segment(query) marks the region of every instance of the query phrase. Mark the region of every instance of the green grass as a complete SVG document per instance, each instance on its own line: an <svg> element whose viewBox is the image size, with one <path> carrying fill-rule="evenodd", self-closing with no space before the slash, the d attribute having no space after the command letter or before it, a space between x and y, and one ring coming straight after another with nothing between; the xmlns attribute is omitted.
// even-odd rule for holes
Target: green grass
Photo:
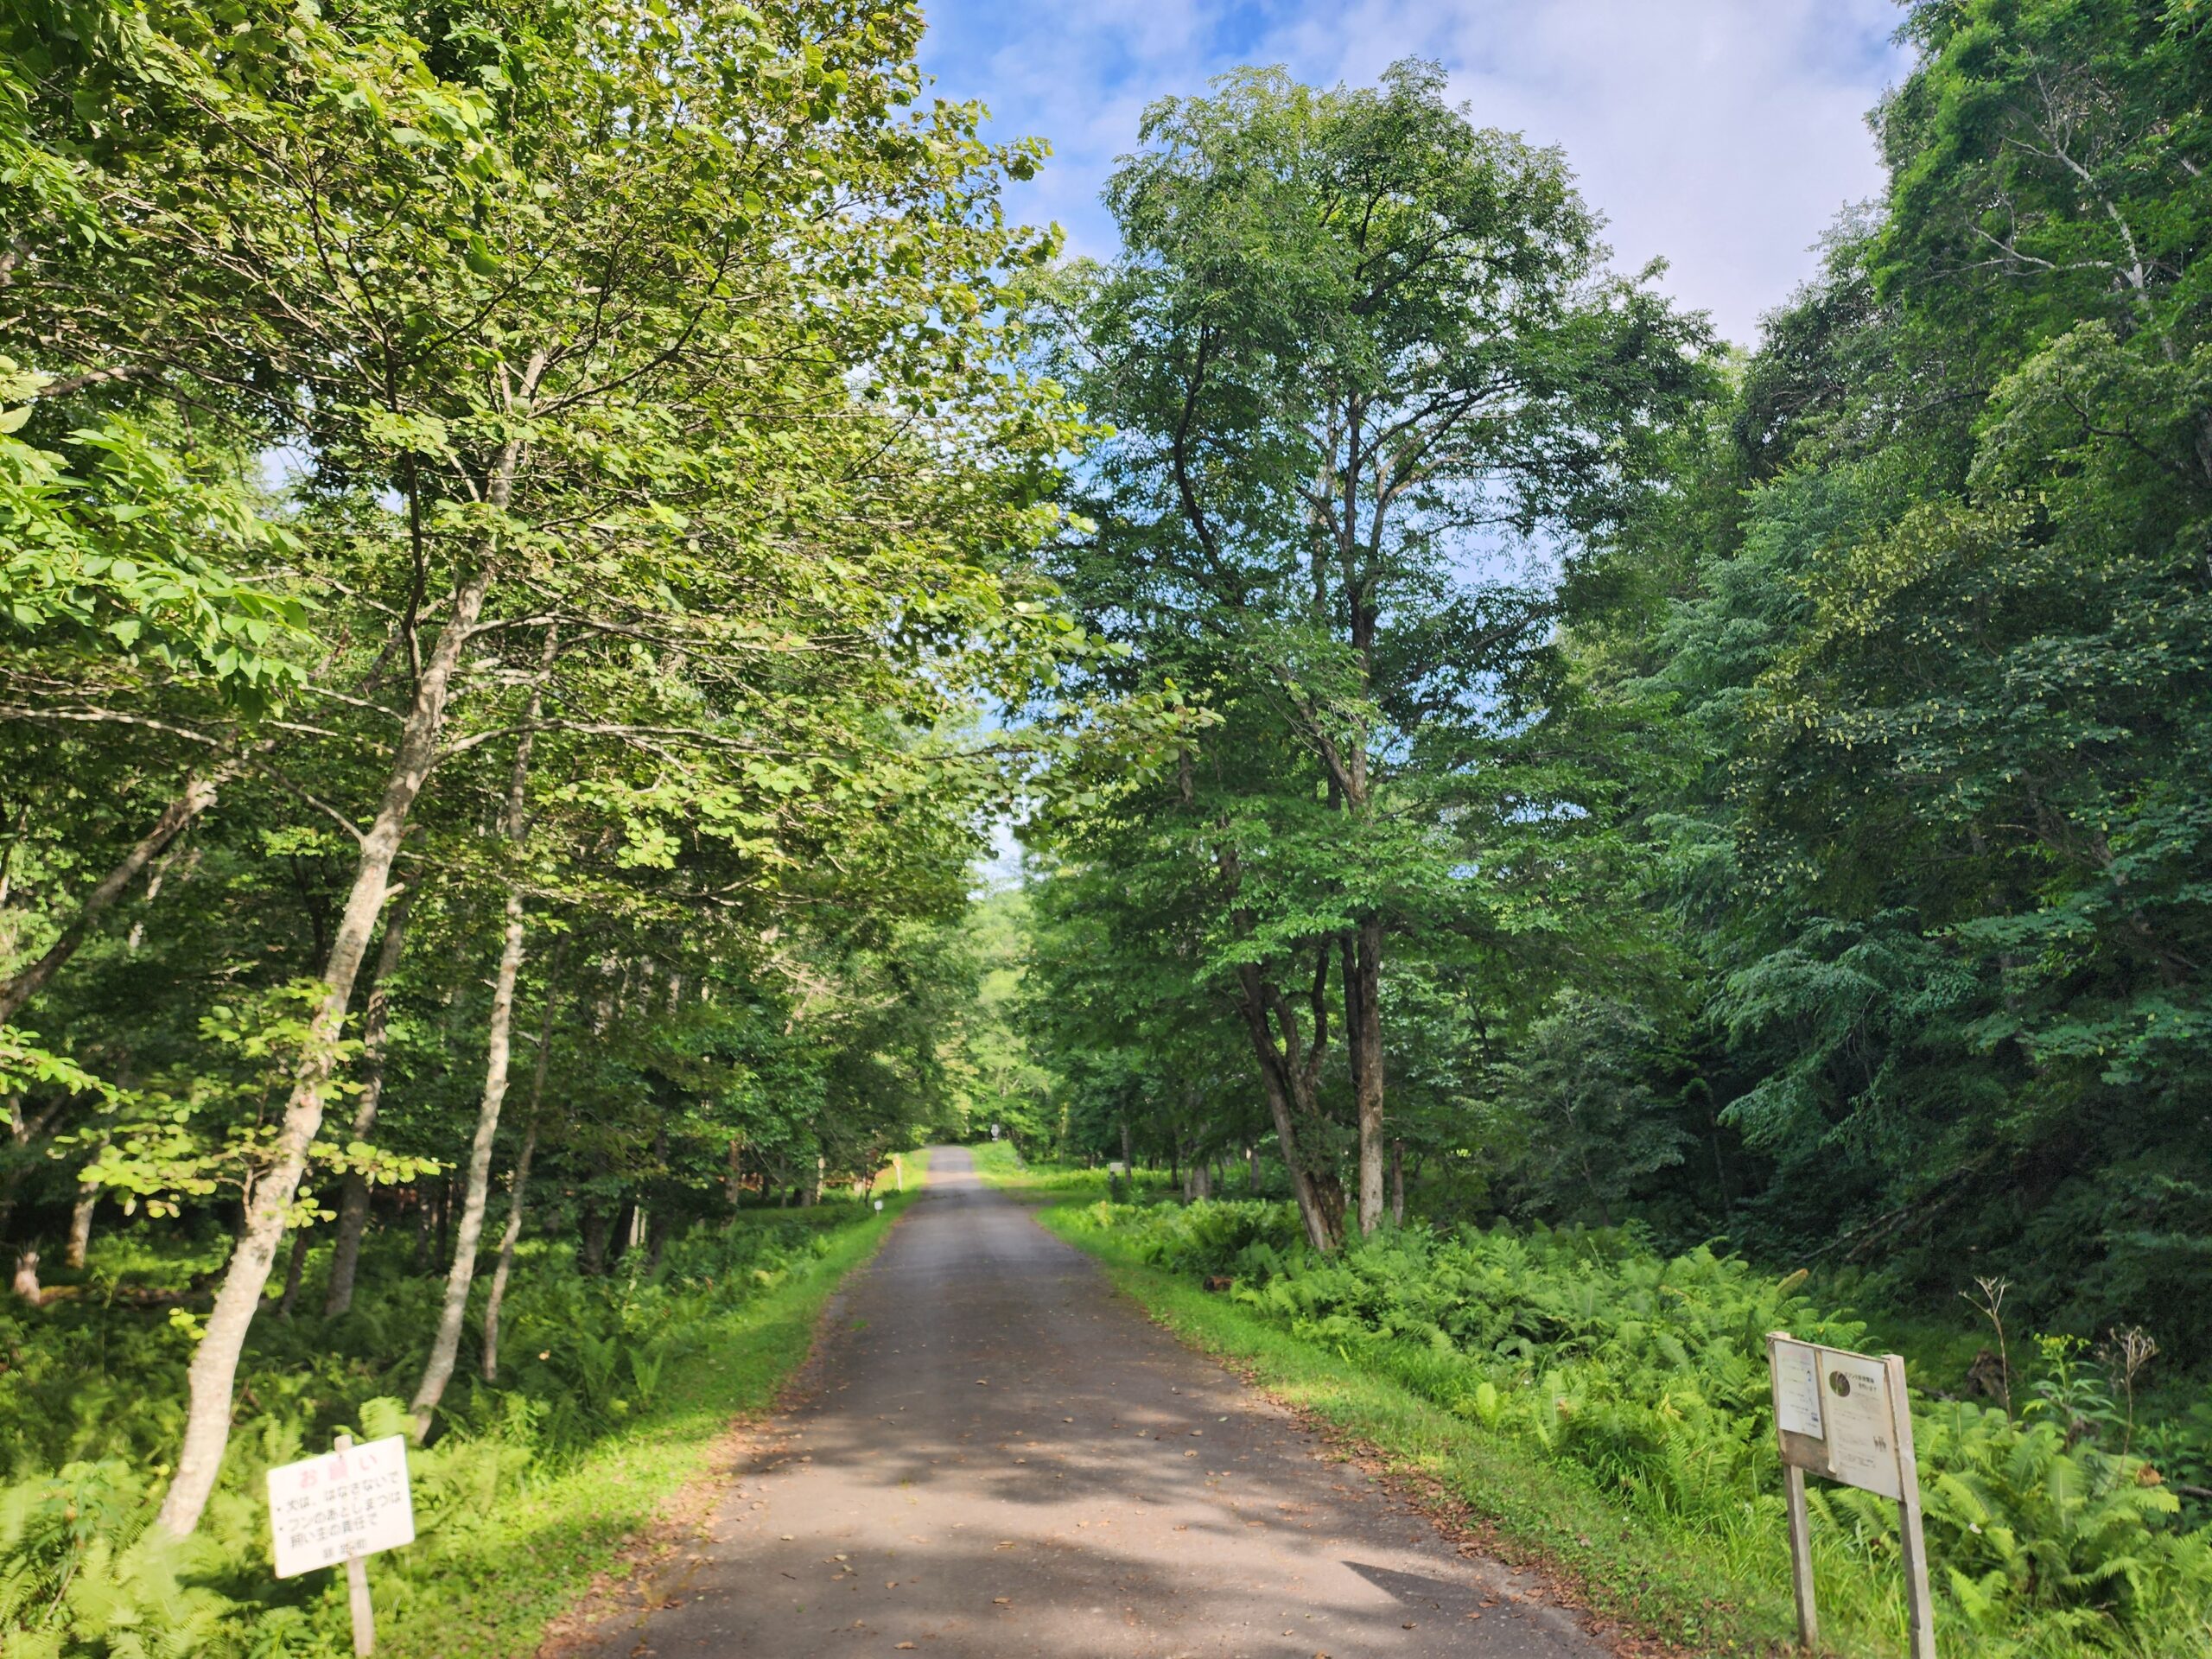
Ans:
<svg viewBox="0 0 2212 1659"><path fill-rule="evenodd" d="M874 1255L893 1223L924 1186L927 1154L906 1154L906 1192L886 1192L883 1214L836 1230L827 1253L773 1289L732 1311L705 1332L700 1350L672 1365L656 1407L626 1432L601 1442L557 1474L501 1498L482 1516L448 1522L396 1571L381 1557L369 1567L378 1619L378 1652L395 1659L505 1659L535 1653L548 1623L573 1606L601 1574L624 1574L623 1547L655 1522L677 1490L702 1472L712 1447L736 1419L766 1409L806 1357L823 1308L847 1274ZM342 1602L342 1586L333 1584L329 1599Z"/></svg>
<svg viewBox="0 0 2212 1659"><path fill-rule="evenodd" d="M1539 1564L1567 1574L1593 1611L1702 1652L1738 1654L1780 1651L1792 1636L1785 1566L1778 1581L1669 1538L1621 1510L1576 1475L1468 1424L1407 1389L1182 1277L1135 1260L1109 1234L1081 1224L1078 1209L1055 1205L1038 1217L1056 1234L1101 1259L1116 1285L1182 1339L1233 1364L1268 1393L1368 1444L1395 1470L1433 1478L1493 1534L1498 1554L1512 1561Z"/></svg>
<svg viewBox="0 0 2212 1659"><path fill-rule="evenodd" d="M1744 1391L1716 1375L1681 1393L1685 1379L1622 1375L1609 1395L1592 1353L1584 1377L1545 1377L1574 1414L1569 1432L1516 1419L1502 1389L1473 1388L1483 1368L1434 1327L1446 1278L1476 1279L1468 1262L1437 1266L1420 1251L1377 1247L1338 1268L1288 1266L1256 1244L1237 1256L1269 1288L1210 1295L1198 1281L1241 1236L1237 1206L1111 1208L1051 1171L1014 1171L993 1159L983 1172L1018 1195L1052 1204L1039 1217L1055 1232L1103 1260L1116 1283L1185 1340L1237 1364L1271 1392L1368 1444L1395 1466L1433 1478L1484 1524L1506 1557L1538 1560L1568 1574L1596 1611L1700 1653L1786 1651L1795 1630L1778 1492L1728 1492L1741 1481L1745 1435L1766 1432L1721 1407ZM1942 1651L2074 1659L2094 1655L2212 1656L2212 1624L2187 1599L2206 1579L2205 1539L2141 1536L2086 1548L2118 1510L2078 1485L2084 1469L2053 1468L2049 1490L2015 1495L1982 1519L2019 1540L2051 1588L1944 1579L1937 1614ZM1827 1653L1873 1658L1906 1650L1893 1509L1837 1491L1815 1503L1815 1565ZM1975 1501L1953 1475L1990 1491L2023 1476L2016 1455L1999 1474L1964 1462L1984 1435L1971 1427L1935 1444L1934 1503L1954 1509ZM2058 1592L2059 1575L2083 1559L2119 1560L2142 1580L2118 1621L2086 1605L2097 1584ZM1689 1475L1662 1481L1608 1438L1649 1430L1688 1445ZM1522 1273L1559 1275L1516 1291L1600 1293L1598 1281L1531 1249ZM1682 1264L1681 1294L1758 1288L1756 1276ZM1489 1298L1517 1294L1501 1279L1461 1313L1480 1325ZM1955 1559L1967 1564L1989 1540L1960 1537ZM1370 1291L1389 1305L1380 1313L1361 1300ZM1614 1346L1632 1349L1625 1323Z"/></svg>
<svg viewBox="0 0 2212 1659"><path fill-rule="evenodd" d="M548 1621L571 1607L599 1576L621 1576L634 1541L697 1475L733 1420L767 1406L807 1353L823 1306L849 1270L868 1259L921 1184L915 1178L878 1213L842 1195L806 1209L749 1208L673 1238L658 1264L635 1251L608 1274L580 1275L565 1238L526 1241L509 1299L499 1384L484 1385L467 1363L448 1390L432 1441L409 1455L418 1540L368 1564L382 1655L491 1659L534 1653ZM220 1480L199 1530L180 1543L148 1530L181 1421L190 1332L155 1311L86 1294L37 1309L0 1312L0 1649L15 1659L128 1659L181 1652L222 1659L341 1659L351 1651L342 1574L324 1570L280 1582L270 1576L264 1471L327 1447L336 1431L371 1439L400 1432L443 1276L408 1270L405 1239L378 1239L352 1313L327 1320L303 1308L294 1320L262 1317L239 1378L238 1414ZM119 1236L82 1280L98 1289L123 1272L155 1282L178 1278L203 1254L187 1241L162 1254Z"/></svg>
<svg viewBox="0 0 2212 1659"><path fill-rule="evenodd" d="M1046 1162L1026 1163L1011 1141L983 1141L969 1147L978 1173L1001 1189L1029 1198L1094 1201L1108 1197L1110 1172L1103 1166L1086 1167ZM1139 1168L1124 1184L1135 1195L1135 1201L1170 1196L1172 1183L1167 1172Z"/></svg>

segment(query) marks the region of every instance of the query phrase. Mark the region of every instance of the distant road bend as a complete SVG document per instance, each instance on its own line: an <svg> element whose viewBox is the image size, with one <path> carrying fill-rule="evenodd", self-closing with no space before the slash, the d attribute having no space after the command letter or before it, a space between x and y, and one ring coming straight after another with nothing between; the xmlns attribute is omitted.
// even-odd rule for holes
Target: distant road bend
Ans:
<svg viewBox="0 0 2212 1659"><path fill-rule="evenodd" d="M733 1480L690 1567L663 1580L657 1608L614 1618L558 1651L597 1659L741 1656L753 1659L836 1659L907 1651L943 1656L1278 1659L1558 1659L1611 1651L1500 1564L1462 1556L1428 1522L1325 1452L1318 1438L1212 1362L1184 1348L1114 1292L1096 1265L1037 1226L1024 1209L982 1182L966 1150L937 1149L927 1190L842 1296L801 1405L768 1424L759 1459Z"/></svg>

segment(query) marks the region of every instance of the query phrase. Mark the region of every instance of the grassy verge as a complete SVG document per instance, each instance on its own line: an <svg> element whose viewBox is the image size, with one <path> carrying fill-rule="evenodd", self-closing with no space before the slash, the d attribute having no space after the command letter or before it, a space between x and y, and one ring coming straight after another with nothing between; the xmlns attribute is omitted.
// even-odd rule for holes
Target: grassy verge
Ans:
<svg viewBox="0 0 2212 1659"><path fill-rule="evenodd" d="M1109 1197L1110 1172L1103 1166L1084 1167L1045 1162L1026 1163L1010 1141L984 1141L969 1147L977 1173L1001 1189L1030 1199L1091 1202ZM1167 1172L1139 1169L1124 1179L1124 1190L1141 1198L1167 1196L1172 1185Z"/></svg>
<svg viewBox="0 0 2212 1659"><path fill-rule="evenodd" d="M1039 1219L1054 1232L1102 1260L1114 1282L1184 1340L1236 1366L1272 1395L1373 1446L1395 1471L1433 1479L1466 1509L1503 1557L1562 1573L1596 1612L1700 1652L1738 1654L1780 1651L1792 1636L1786 1579L1753 1573L1660 1533L1620 1510L1575 1474L1475 1427L1319 1344L1299 1338L1243 1306L1133 1257L1107 1232L1083 1224L1078 1209L1060 1204L1041 1211Z"/></svg>
<svg viewBox="0 0 2212 1659"><path fill-rule="evenodd" d="M768 1407L808 1353L822 1310L847 1274L876 1253L892 1224L922 1187L927 1154L906 1156L907 1191L886 1193L884 1212L836 1229L825 1252L772 1289L730 1311L703 1332L696 1351L671 1364L651 1412L551 1474L502 1481L496 1459L486 1459L484 1505L454 1509L411 1549L372 1560L370 1570L378 1621L378 1652L397 1659L506 1659L535 1652L549 1622L572 1606L601 1576L627 1573L623 1547L661 1516L672 1495L698 1474L733 1419ZM343 1586L333 1583L317 1610L318 1631L344 1630Z"/></svg>
<svg viewBox="0 0 2212 1659"><path fill-rule="evenodd" d="M1697 1653L1781 1652L1793 1634L1786 1542L1757 1333L1784 1326L1853 1347L1864 1327L1796 1296L1802 1274L1772 1283L1747 1265L1700 1252L1662 1261L1625 1236L1532 1232L1395 1233L1325 1259L1302 1252L1287 1206L1261 1204L1107 1205L1052 1173L987 1170L1014 1192L1046 1201L1045 1224L1104 1262L1116 1282L1185 1339L1241 1365L1256 1382L1427 1480L1486 1528L1502 1555L1538 1560L1566 1574L1595 1610ZM1942 1653L2017 1659L2089 1659L2089 1656L2212 1659L2212 1532L2187 1530L2152 1465L2069 1441L2045 1419L1922 1398L1915 1403ZM1827 1653L1868 1658L1906 1650L1894 1506L1840 1487L1813 1493L1815 1567ZM1230 1294L1208 1294L1203 1274L1227 1274Z"/></svg>

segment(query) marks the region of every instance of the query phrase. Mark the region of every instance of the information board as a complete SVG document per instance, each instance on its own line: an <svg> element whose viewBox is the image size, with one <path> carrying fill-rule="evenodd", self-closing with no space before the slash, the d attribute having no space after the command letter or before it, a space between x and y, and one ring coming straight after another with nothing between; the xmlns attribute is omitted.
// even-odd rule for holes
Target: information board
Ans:
<svg viewBox="0 0 2212 1659"><path fill-rule="evenodd" d="M1777 1341L1771 1357L1775 1371L1777 1421L1783 1432L1816 1440L1825 1438L1821 1402L1820 1351L1814 1344Z"/></svg>
<svg viewBox="0 0 2212 1659"><path fill-rule="evenodd" d="M1768 1337L1772 1399L1782 1462L1800 1646L1810 1651L1818 1645L1810 1523L1804 1479L1808 1473L1821 1475L1896 1501L1897 1507L1911 1659L1936 1659L1933 1628L1933 1601L1923 1528L1904 1363L1899 1356L1872 1357L1797 1340L1783 1331Z"/></svg>
<svg viewBox="0 0 2212 1659"><path fill-rule="evenodd" d="M1824 1348L1821 1351L1825 1436L1828 1449L1828 1473L1833 1478L1894 1500L1904 1496L1896 1431L1896 1404L1890 1397L1889 1380L1881 1359Z"/></svg>
<svg viewBox="0 0 2212 1659"><path fill-rule="evenodd" d="M267 1477L276 1577L285 1578L414 1542L415 1532L404 1436L397 1435L271 1469Z"/></svg>
<svg viewBox="0 0 2212 1659"><path fill-rule="evenodd" d="M1897 1501L1904 1496L1897 1421L1898 1402L1892 1399L1891 1372L1884 1359L1777 1337L1770 1343L1777 1418L1784 1462Z"/></svg>

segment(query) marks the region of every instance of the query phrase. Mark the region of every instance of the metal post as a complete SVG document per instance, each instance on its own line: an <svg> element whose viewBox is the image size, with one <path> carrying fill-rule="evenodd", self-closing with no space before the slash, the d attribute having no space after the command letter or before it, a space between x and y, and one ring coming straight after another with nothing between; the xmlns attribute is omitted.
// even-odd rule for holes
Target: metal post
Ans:
<svg viewBox="0 0 2212 1659"><path fill-rule="evenodd" d="M1927 1554L1923 1539L1918 1479L1904 1358L1891 1353L1883 1357L1892 1417L1893 1441L1898 1459L1900 1528L1911 1659L1937 1659L1933 1628L1933 1605Z"/></svg>
<svg viewBox="0 0 2212 1659"><path fill-rule="evenodd" d="M373 1653L374 1639L373 1613L368 1587L365 1558L356 1555L346 1558L345 1567L348 1588L353 1650L357 1659L365 1659ZM353 1449L353 1437L342 1433L335 1437L335 1449L341 1452Z"/></svg>

